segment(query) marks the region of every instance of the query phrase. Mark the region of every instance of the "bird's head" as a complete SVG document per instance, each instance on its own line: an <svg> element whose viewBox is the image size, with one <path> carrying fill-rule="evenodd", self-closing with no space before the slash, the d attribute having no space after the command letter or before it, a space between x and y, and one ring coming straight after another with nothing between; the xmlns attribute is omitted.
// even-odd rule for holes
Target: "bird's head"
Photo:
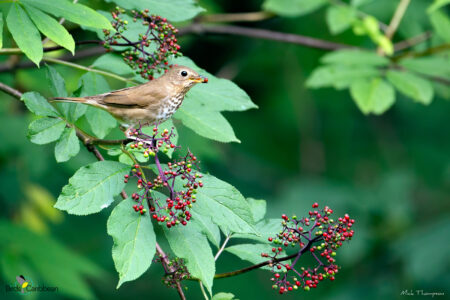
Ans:
<svg viewBox="0 0 450 300"><path fill-rule="evenodd" d="M198 83L205 83L209 80L205 77L200 75L195 71L190 68L183 66L179 66L177 65L168 70L164 77L167 77L170 82L174 85L184 90L188 90L193 86Z"/></svg>

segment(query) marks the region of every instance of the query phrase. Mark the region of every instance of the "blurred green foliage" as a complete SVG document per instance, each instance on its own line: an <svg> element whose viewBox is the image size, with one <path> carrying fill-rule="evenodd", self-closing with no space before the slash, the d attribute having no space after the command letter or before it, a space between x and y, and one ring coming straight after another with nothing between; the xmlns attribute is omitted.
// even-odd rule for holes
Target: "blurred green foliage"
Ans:
<svg viewBox="0 0 450 300"><path fill-rule="evenodd" d="M450 188L450 132L447 128L450 104L440 93L427 107L400 94L390 110L380 116L364 116L352 100L349 93L330 88L314 90L305 88L305 81L320 64L325 51L269 41L229 36L201 36L187 35L180 39L183 53L193 59L197 65L220 77L231 79L248 93L260 109L225 114L241 144L223 144L202 138L183 126L177 126L181 145L192 150L201 159L202 171L211 173L235 186L246 196L268 200L266 217L277 218L283 213L305 214L314 202L332 207L338 214L349 213L355 220L355 236L350 244L343 247L337 258L342 268L335 281L322 284L317 290L280 296L271 289L270 272L259 270L234 277L214 281L214 292L230 292L240 299L396 299L402 299L401 292L406 290L448 293L450 232L449 200ZM178 299L176 293L161 284L162 268L155 263L139 280L126 283L116 291L117 276L111 256L112 239L106 234L106 220L113 207L95 215L80 217L60 213L50 207L71 175L80 167L95 160L82 146L79 155L66 162L56 164L53 146L32 144L26 137L28 125L33 117L20 102L2 93L0 104L0 258L1 284L13 283L19 273L47 285L58 285L60 293L37 295L40 299L77 298L121 299L132 298ZM354 15L348 12L328 11L318 2L305 8L315 12L300 17L276 18L244 25L298 34L375 49L369 36L356 36L335 18L340 14ZM443 9L430 20L425 13L431 1L415 0L410 5L395 37L394 42L420 34L443 23ZM36 91L50 97L44 69L32 68L0 73L0 81L24 91ZM262 1L201 0L199 4L212 14L261 10ZM383 23L389 23L398 1L385 0L351 1L359 4L358 9L375 17ZM216 273L229 271L249 265L225 251L216 265ZM63 66L54 66L63 75L69 91L75 91L83 72ZM68 24L76 41L96 38L94 34ZM186 282L188 299L202 299L197 283ZM109 10L112 5L101 1L79 1L96 9ZM266 6L282 10L281 3L285 1L267 1ZM9 34L4 32L3 46L8 47L14 45ZM109 77L106 82L114 89L122 86ZM89 66L97 57L92 57L77 62ZM1 299L21 297L2 291ZM449 31L440 30L436 33L443 39L447 39ZM433 84L448 94L448 86ZM423 44L414 47L415 52L424 50ZM326 20L334 25L331 35ZM0 56L1 63L5 64L8 57ZM433 66L428 72L435 75Z"/></svg>

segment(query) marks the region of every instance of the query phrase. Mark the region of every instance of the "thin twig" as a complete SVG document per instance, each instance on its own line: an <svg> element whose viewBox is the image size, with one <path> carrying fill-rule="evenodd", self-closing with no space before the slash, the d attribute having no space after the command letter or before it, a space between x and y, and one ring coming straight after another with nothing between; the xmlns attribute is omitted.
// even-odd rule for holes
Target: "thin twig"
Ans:
<svg viewBox="0 0 450 300"><path fill-rule="evenodd" d="M101 75L113 78L124 82L128 82L136 84L138 83L133 80L109 72L96 69L77 64L69 62L59 59L48 57L43 57L43 61L51 62L67 66L78 69L83 70L90 72L97 73Z"/></svg>
<svg viewBox="0 0 450 300"><path fill-rule="evenodd" d="M105 53L105 49L102 47L95 47L91 48L84 49L77 51L75 55L68 53L65 54L58 59L62 60L67 61L72 61L98 55ZM37 65L31 61L26 61L20 62L16 64L5 63L0 65L0 72L10 71L18 69L34 68Z"/></svg>
<svg viewBox="0 0 450 300"><path fill-rule="evenodd" d="M249 28L240 26L226 25L217 25L211 26L195 23L179 29L179 36L193 33L198 34L222 34L235 35L270 40L306 46L308 47L326 50L335 50L347 48L359 48L354 46L344 44L336 43L310 37L294 34L290 34L263 29Z"/></svg>
<svg viewBox="0 0 450 300"><path fill-rule="evenodd" d="M397 51L405 50L406 49L415 46L424 42L430 39L432 35L432 31L428 31L421 34L405 40L399 42L395 44L394 45L394 50Z"/></svg>
<svg viewBox="0 0 450 300"><path fill-rule="evenodd" d="M390 40L391 40L397 29L408 7L410 3L410 0L400 0L400 3L399 3L388 27L385 33L386 37ZM384 52L383 49L379 46L377 51L381 56Z"/></svg>
<svg viewBox="0 0 450 300"><path fill-rule="evenodd" d="M205 300L209 300L209 298L204 288L202 281L199 281L199 285L202 293L205 299Z"/></svg>
<svg viewBox="0 0 450 300"><path fill-rule="evenodd" d="M221 247L216 254L214 258L215 260L216 262L219 256L220 256L224 249L230 239L232 235L233 234L228 234Z"/></svg>
<svg viewBox="0 0 450 300"><path fill-rule="evenodd" d="M200 16L195 20L198 22L211 22L209 23L218 22L254 22L261 21L275 17L276 15L270 12L264 11L259 11L255 12L235 13L217 14L213 14Z"/></svg>
<svg viewBox="0 0 450 300"><path fill-rule="evenodd" d="M7 85L0 82L0 90L1 90L10 95L19 99L22 97L22 93L19 91Z"/></svg>

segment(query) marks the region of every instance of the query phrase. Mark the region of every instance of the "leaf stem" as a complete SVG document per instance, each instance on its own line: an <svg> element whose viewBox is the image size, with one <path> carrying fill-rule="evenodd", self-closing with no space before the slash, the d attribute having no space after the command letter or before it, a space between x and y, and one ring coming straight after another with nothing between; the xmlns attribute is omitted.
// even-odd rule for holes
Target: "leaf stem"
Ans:
<svg viewBox="0 0 450 300"><path fill-rule="evenodd" d="M389 25L385 33L386 37L390 40L392 40L393 35L394 35L402 19L410 3L410 0L401 0L396 9ZM377 52L378 54L383 55L384 53L383 49L380 47L378 47Z"/></svg>
<svg viewBox="0 0 450 300"><path fill-rule="evenodd" d="M47 57L43 57L44 62L45 61L63 65L77 69L78 69L99 74L105 76L116 79L120 81L133 83L136 84L136 82L131 79L126 78L109 72L96 69L77 64L70 62L69 62L55 58Z"/></svg>
<svg viewBox="0 0 450 300"><path fill-rule="evenodd" d="M217 260L223 251L225 247L230 239L232 235L231 233L229 234L228 234L221 247L216 254L214 258L215 260L216 262Z"/></svg>
<svg viewBox="0 0 450 300"><path fill-rule="evenodd" d="M209 300L209 298L205 290L202 282L200 281L199 280L199 285L203 295L205 299L205 300Z"/></svg>

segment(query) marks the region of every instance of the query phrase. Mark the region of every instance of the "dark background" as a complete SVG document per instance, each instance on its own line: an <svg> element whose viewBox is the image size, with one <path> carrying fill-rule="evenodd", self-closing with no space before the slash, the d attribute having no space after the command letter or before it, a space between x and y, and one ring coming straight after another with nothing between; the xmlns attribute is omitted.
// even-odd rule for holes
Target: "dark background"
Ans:
<svg viewBox="0 0 450 300"><path fill-rule="evenodd" d="M348 92L331 89L310 90L305 88L305 81L326 51L301 46L232 36L190 36L180 38L183 53L191 58L201 67L218 76L231 79L248 93L260 109L237 113L225 113L242 144L222 144L203 139L184 127L178 126L182 145L191 149L202 160L202 169L236 186L245 196L268 200L267 217L278 217L283 213L305 214L313 202L331 206L338 214L349 213L356 221L354 239L338 253L337 260L342 267L334 282L327 281L308 293L300 291L281 296L286 299L403 299L402 291L444 292L448 298L450 234L449 202L450 172L450 134L449 125L450 101L437 97L426 107L398 94L396 104L382 116L364 116L352 101ZM177 293L161 284L162 268L156 263L140 278L115 289L118 279L111 256L112 239L106 233L106 221L112 207L94 215L81 217L49 211L50 218L34 207L29 195L30 186L38 186L45 201L55 199L72 174L82 165L95 160L84 148L77 157L64 164L56 164L52 145L40 146L30 143L26 137L26 128L32 117L19 101L0 93L0 216L12 222L21 223L58 241L100 267L104 272L101 278L84 277L96 297L102 299L177 299ZM310 15L293 19L276 18L261 22L242 25L305 35L374 49L368 38L355 37L350 30L336 37L329 34L322 9ZM232 278L216 280L213 287L214 292L230 292L240 299L282 299L271 287L270 272L258 270ZM33 68L0 74L0 80L23 91L36 90L49 96L44 70ZM203 0L199 3L212 12L243 12L260 10L261 1ZM414 23L424 30L431 28L427 21L417 18L431 1L414 0L409 8L403 26ZM363 8L388 24L397 1L378 0ZM218 273L245 267L247 263L224 252L216 264ZM11 260L20 258L20 253L12 250L1 254L2 283L15 282L8 270ZM55 66L64 76L70 90L74 90L82 73L65 67ZM202 299L197 283L187 283L187 299ZM73 33L77 40L94 39L94 34L74 28ZM105 9L111 6L99 1L89 1L90 6ZM88 66L95 58L78 62ZM34 281L40 281L39 271L34 273ZM122 87L116 82L110 81L112 88ZM51 299L50 295L41 295L39 299ZM400 30L396 40L404 39ZM48 266L49 273L56 266ZM27 267L28 261L20 261Z"/></svg>

